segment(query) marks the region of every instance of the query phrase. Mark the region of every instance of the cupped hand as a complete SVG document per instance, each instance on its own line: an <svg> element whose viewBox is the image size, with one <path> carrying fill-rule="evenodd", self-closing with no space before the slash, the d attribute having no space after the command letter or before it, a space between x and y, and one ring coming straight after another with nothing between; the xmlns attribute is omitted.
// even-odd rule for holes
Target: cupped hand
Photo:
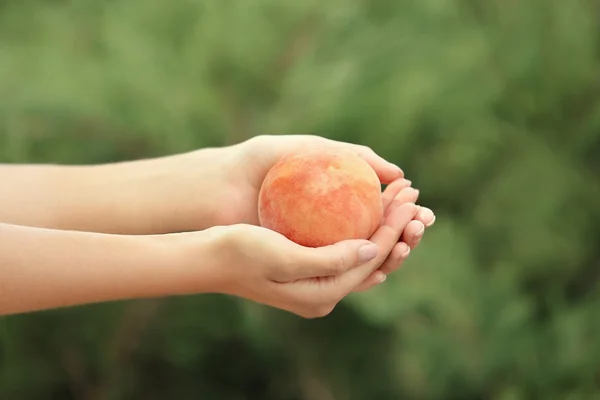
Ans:
<svg viewBox="0 0 600 400"><path fill-rule="evenodd" d="M261 135L253 138L232 147L234 154L230 159L231 166L225 186L229 203L226 210L222 210L222 225L243 224L259 225L258 214L258 198L262 183L269 170L282 156L291 151L306 148L341 148L355 152L373 168L382 184L387 185L382 195L383 206L386 214L395 206L407 203L417 203L419 191L411 187L411 181L404 179L404 172L398 167L384 159L368 147L329 139L312 135ZM390 273L396 270L408 256L411 249L415 249L422 239L425 229L434 223L435 215L429 208L419 207L413 221L410 222L390 256L390 261L383 267L369 276L356 291L363 291L381 282ZM400 261L394 264L391 260Z"/></svg>
<svg viewBox="0 0 600 400"><path fill-rule="evenodd" d="M317 248L303 247L268 229L247 224L213 228L218 243L215 263L221 281L217 286L219 292L236 296L288 311L307 318L321 317L329 314L342 299L357 288L378 270L393 270L403 256L395 254L399 239L420 211L415 204L391 200L382 225L369 240L347 240L328 246Z"/></svg>

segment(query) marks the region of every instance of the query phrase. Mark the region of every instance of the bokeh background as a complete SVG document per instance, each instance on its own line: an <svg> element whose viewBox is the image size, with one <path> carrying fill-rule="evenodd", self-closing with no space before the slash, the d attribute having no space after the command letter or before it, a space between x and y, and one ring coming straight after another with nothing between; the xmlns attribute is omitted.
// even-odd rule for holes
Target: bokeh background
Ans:
<svg viewBox="0 0 600 400"><path fill-rule="evenodd" d="M291 1L267 0L6 0L0 1L0 162L97 163L164 155L205 147L237 143L255 135L308 133L369 145L386 158L401 165L421 193L421 203L434 209L439 219L402 270L371 292L349 296L329 317L312 321L224 296L195 296L93 305L0 319L0 400L55 399L99 400L141 399L308 400L467 399L515 400L526 399L600 399L600 7L594 0L313 0Z"/></svg>

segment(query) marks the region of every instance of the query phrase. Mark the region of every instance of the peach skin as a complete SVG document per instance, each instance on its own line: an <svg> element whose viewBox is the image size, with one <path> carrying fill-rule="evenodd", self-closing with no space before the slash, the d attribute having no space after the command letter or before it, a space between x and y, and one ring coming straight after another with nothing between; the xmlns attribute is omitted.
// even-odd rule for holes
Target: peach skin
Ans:
<svg viewBox="0 0 600 400"><path fill-rule="evenodd" d="M383 211L380 179L370 165L360 157L351 151L336 149L315 149L311 150L294 151L282 157L270 170L264 180L259 193L259 221L261 226L276 231L298 244L309 247L320 247L351 239L368 239L382 223Z"/></svg>

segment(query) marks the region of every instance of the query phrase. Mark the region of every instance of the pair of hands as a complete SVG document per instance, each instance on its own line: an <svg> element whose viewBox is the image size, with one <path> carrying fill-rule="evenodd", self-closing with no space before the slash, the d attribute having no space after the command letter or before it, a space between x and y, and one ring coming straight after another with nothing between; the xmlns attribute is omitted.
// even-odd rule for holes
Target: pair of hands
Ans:
<svg viewBox="0 0 600 400"><path fill-rule="evenodd" d="M419 192L412 188L401 170L365 147L307 135L293 136L259 136L233 146L207 149L160 158L94 166L0 166L0 180L6 189L0 195L0 271L3 289L0 294L0 314L101 301L198 293L225 293L286 310L304 317L326 316L348 293L370 289L398 268L419 243L427 226L431 226L435 218L432 210L416 206ZM270 230L259 227L258 198L263 180L272 166L291 149L337 147L355 152L368 162L386 188L382 195L384 222L369 240L349 240L319 248L303 247Z"/></svg>
<svg viewBox="0 0 600 400"><path fill-rule="evenodd" d="M223 191L228 199L227 209L221 212L218 225L205 231L217 240L219 250L216 255L219 274L227 277L219 282L218 292L234 295L294 313L307 318L320 317L329 314L341 299L353 292L364 291L384 281L387 275L398 269L407 258L411 250L418 246L426 228L434 224L435 216L430 209L416 205L419 193L404 176L403 172L367 147L335 141L312 135L293 135L289 136L259 136L232 147ZM307 147L329 147L343 147L357 153L371 165L382 183L388 185L382 194L384 217L382 225L369 240L350 240L319 248L302 247L273 231L260 227L258 223L258 193L268 171L280 157L291 150ZM186 251L194 260L202 256L190 248Z"/></svg>

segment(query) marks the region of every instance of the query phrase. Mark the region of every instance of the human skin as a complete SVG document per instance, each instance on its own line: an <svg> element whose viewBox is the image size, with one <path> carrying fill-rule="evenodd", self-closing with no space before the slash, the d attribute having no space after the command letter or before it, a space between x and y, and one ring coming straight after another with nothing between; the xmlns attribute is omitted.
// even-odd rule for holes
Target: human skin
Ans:
<svg viewBox="0 0 600 400"><path fill-rule="evenodd" d="M327 139L310 135L294 135L274 136L262 135L233 146L200 149L195 151L155 158L96 165L0 164L0 222L47 228L123 234L156 234L202 230L213 226L243 223L258 225L258 196L261 185L270 168L290 150L315 146L334 146L355 151L372 166L382 183L392 186L383 196L394 198L403 187L410 185L399 168L389 163L366 147ZM429 227L436 218L430 210L423 207L416 219ZM418 229L423 225L413 224Z"/></svg>
<svg viewBox="0 0 600 400"><path fill-rule="evenodd" d="M232 158L230 148L209 148L192 152L157 158L96 165L0 164L0 222L36 227L118 234L155 234L202 230L221 223L224 205L226 201L223 185L229 173L227 160Z"/></svg>
<svg viewBox="0 0 600 400"><path fill-rule="evenodd" d="M260 136L233 146L202 149L186 153L150 159L99 165L74 166L54 165L0 165L0 223L51 229L125 235L151 235L204 230L214 227L241 224L258 225L257 201L261 183L271 166L283 155L293 149L315 146L336 146L355 151L372 166L383 184L389 184L382 196L385 210L390 204L416 203L419 192L411 188L402 171L363 146L334 141L312 135L289 135L285 136ZM435 217L429 209L421 207L412 221L406 226L396 246L390 251L388 260L354 289L361 292L381 282L387 274L392 273L419 243L426 227L433 224ZM4 231L4 239L10 234Z"/></svg>
<svg viewBox="0 0 600 400"><path fill-rule="evenodd" d="M389 205L384 222L370 240L350 240L319 248L303 247L268 229L247 224L213 227L202 231L161 235L123 235L73 231L0 224L0 315L4 315L109 301L204 293L221 293L236 296L291 312L306 318L322 317L330 313L340 301L386 263L399 261L388 258L403 232L417 214L418 208L412 203L393 203Z"/></svg>

